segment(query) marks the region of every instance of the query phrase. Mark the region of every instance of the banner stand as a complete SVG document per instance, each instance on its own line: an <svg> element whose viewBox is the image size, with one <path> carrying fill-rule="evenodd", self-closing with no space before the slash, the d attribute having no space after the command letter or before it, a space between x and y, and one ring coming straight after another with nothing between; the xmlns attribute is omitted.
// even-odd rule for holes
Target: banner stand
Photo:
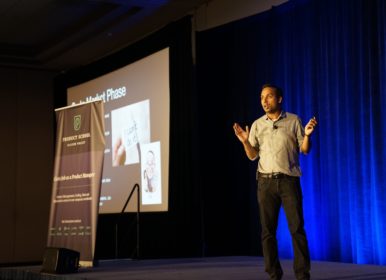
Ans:
<svg viewBox="0 0 386 280"><path fill-rule="evenodd" d="M65 248L80 252L79 266L92 268L95 248L97 221L105 145L104 126L104 110L103 101L99 100L61 108L55 110L57 123L55 156L51 205L47 245L49 247Z"/></svg>
<svg viewBox="0 0 386 280"><path fill-rule="evenodd" d="M140 218L139 220L140 208L140 187L138 183L136 183L133 187L122 209L120 213L119 218L121 218L124 213L129 202L135 190L137 191L137 201L136 222L136 227L137 233L136 231L137 236L136 241L136 258L139 259L140 257L139 244L140 222L139 224ZM120 219L116 222L115 233L115 258L118 259L118 222Z"/></svg>

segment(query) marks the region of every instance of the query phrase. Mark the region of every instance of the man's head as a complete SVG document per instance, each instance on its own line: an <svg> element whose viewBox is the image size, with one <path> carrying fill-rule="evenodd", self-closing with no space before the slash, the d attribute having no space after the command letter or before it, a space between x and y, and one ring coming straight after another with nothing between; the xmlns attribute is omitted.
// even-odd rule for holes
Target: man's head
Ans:
<svg viewBox="0 0 386 280"><path fill-rule="evenodd" d="M270 84L266 84L262 86L261 97L261 103L263 108L265 112L269 114L273 114L281 111L281 105L283 97L283 93L281 88L277 86Z"/></svg>

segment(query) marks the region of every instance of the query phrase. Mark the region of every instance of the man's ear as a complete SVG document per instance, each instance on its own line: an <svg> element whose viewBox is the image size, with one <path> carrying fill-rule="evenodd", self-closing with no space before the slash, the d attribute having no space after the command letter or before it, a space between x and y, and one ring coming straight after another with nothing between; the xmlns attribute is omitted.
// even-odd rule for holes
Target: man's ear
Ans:
<svg viewBox="0 0 386 280"><path fill-rule="evenodd" d="M279 97L278 103L282 103L282 97Z"/></svg>

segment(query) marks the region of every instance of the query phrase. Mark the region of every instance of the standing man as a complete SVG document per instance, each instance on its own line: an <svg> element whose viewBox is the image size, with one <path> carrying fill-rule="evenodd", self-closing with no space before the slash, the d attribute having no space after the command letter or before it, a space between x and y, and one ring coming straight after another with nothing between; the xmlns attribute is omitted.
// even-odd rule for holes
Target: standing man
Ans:
<svg viewBox="0 0 386 280"><path fill-rule="evenodd" d="M299 164L299 152L306 154L310 151L311 145L310 138L317 123L315 117L310 120L304 129L298 116L282 110L283 93L281 89L274 85L267 84L262 87L261 96L261 104L266 114L253 123L250 132L248 126L245 130L235 123L233 128L236 135L243 145L247 156L251 160L258 159L257 179L258 185L258 198L260 218L262 229L262 245L265 264L265 270L269 275L271 279L281 279L283 274L279 259L276 235L280 207L283 206L292 238L294 254L294 272L298 280L310 279L310 261L308 244L304 227L302 200L302 192L300 184L301 171Z"/></svg>

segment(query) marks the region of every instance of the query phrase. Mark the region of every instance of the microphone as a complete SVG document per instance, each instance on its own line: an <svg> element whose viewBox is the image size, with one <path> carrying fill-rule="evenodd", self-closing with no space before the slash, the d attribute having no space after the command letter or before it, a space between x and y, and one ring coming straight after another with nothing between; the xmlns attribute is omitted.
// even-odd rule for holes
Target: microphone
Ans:
<svg viewBox="0 0 386 280"><path fill-rule="evenodd" d="M273 125L273 129L277 129L278 127L279 126Z"/></svg>

